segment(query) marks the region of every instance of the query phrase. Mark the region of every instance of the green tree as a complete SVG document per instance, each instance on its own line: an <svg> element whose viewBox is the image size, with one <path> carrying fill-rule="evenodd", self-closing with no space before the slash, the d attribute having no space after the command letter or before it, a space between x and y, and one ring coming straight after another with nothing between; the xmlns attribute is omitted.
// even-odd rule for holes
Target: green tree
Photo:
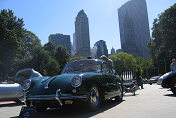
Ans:
<svg viewBox="0 0 176 118"><path fill-rule="evenodd" d="M49 59L44 69L45 69L45 75L50 76L58 75L58 72L62 71L60 70L60 66L56 60L56 59L51 57L50 59L49 57Z"/></svg>
<svg viewBox="0 0 176 118"><path fill-rule="evenodd" d="M59 74L61 71L69 60L69 54L67 52L65 47L63 46L58 46L56 50L55 57L58 62L60 66L60 70Z"/></svg>
<svg viewBox="0 0 176 118"><path fill-rule="evenodd" d="M136 67L141 69L142 73L142 76L147 77L155 75L155 73L153 73L153 66L152 59L146 59L141 57L137 57L136 60Z"/></svg>
<svg viewBox="0 0 176 118"><path fill-rule="evenodd" d="M24 68L33 68L37 71L41 73L42 75L47 76L51 76L58 75L58 72L60 72L60 66L54 57L51 56L49 52L44 50L43 47L39 47L41 48L37 48L33 53L33 55L32 59L24 64L26 67Z"/></svg>
<svg viewBox="0 0 176 118"><path fill-rule="evenodd" d="M19 70L23 69L30 66L32 69L32 65L29 62L33 59L35 55L35 51L41 49L42 49L42 47L40 41L37 36L33 33L29 31L25 30L24 33L23 42L21 46L21 51L17 52L11 68L12 69L11 74L11 75L15 75L15 73Z"/></svg>
<svg viewBox="0 0 176 118"><path fill-rule="evenodd" d="M176 40L175 42L176 36L176 14L175 16L176 10L176 4L175 4L169 8L162 13L160 14L158 19L156 18L153 23L152 34L151 40L149 41L148 46L150 47L151 51L152 58L155 70L155 72L159 71L160 74L165 72L170 71L169 64L170 66L171 60L171 59L175 57L176 51Z"/></svg>
<svg viewBox="0 0 176 118"><path fill-rule="evenodd" d="M69 58L69 62L77 60L81 60L86 58L83 57L76 56L74 57Z"/></svg>
<svg viewBox="0 0 176 118"><path fill-rule="evenodd" d="M13 10L5 10L5 9L1 11L0 16L0 70L1 68L0 74L0 78L4 78L8 76L14 76L16 72L22 69L27 68L33 68L37 71L41 73L43 75L57 75L60 70L60 66L56 60L53 53L51 57L51 55L48 49L50 49L45 47L45 51L41 44L39 38L33 33L23 28L24 24L23 25L23 20L16 17L12 11Z"/></svg>
<svg viewBox="0 0 176 118"><path fill-rule="evenodd" d="M22 48L21 45L23 45L24 30L23 25L24 27L23 20L24 19L20 19L16 17L12 11L13 10L8 10L3 9L0 13L0 61L1 59L0 67L1 69L0 73L0 77L4 78L4 77L8 76L9 72L11 71L11 67L15 58L17 53L20 52L21 52Z"/></svg>
<svg viewBox="0 0 176 118"><path fill-rule="evenodd" d="M53 43L51 42L46 43L43 47L46 51L50 52L50 53L53 57L55 53L55 47Z"/></svg>
<svg viewBox="0 0 176 118"><path fill-rule="evenodd" d="M114 64L114 68L119 75L121 75L123 72L128 71L133 71L134 73L136 66L136 61L134 57L130 54L124 53L120 52L122 53L117 53L119 54L115 55L110 56L110 60L111 58Z"/></svg>

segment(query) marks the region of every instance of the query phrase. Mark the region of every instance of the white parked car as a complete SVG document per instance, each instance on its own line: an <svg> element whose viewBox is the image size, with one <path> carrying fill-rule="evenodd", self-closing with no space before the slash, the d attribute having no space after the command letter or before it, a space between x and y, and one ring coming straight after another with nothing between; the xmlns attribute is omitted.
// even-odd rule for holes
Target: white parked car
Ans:
<svg viewBox="0 0 176 118"><path fill-rule="evenodd" d="M22 98L23 94L22 86L20 84L16 83L10 83L4 82L0 82L0 101L9 101L22 102L18 99Z"/></svg>
<svg viewBox="0 0 176 118"><path fill-rule="evenodd" d="M152 85L153 83L157 83L158 79L160 76L153 76L155 77L151 77L148 81L148 84Z"/></svg>
<svg viewBox="0 0 176 118"><path fill-rule="evenodd" d="M24 69L17 72L14 78L15 80L15 82L0 82L0 101L9 101L22 102L19 100L23 100L23 90L22 86L24 81L27 79L34 77L41 77L42 75L33 69L31 68L26 68L28 69Z"/></svg>

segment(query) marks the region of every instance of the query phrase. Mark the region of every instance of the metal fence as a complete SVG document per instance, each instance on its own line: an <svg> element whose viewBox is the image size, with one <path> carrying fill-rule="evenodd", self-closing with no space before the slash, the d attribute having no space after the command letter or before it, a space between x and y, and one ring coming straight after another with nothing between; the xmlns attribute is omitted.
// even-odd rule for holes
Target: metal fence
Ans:
<svg viewBox="0 0 176 118"><path fill-rule="evenodd" d="M124 72L123 72L121 76L123 80L125 86L126 85L130 85L134 82L133 81L134 72L130 71L126 71Z"/></svg>

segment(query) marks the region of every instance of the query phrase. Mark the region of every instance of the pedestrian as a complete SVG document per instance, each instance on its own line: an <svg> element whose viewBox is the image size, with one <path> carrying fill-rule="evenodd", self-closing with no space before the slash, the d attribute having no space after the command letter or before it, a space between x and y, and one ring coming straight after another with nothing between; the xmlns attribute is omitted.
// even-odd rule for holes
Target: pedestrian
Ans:
<svg viewBox="0 0 176 118"><path fill-rule="evenodd" d="M140 85L142 90L143 88L144 90L143 85L142 78L140 68L137 68L137 71L135 75L137 83L138 89L139 87Z"/></svg>
<svg viewBox="0 0 176 118"><path fill-rule="evenodd" d="M114 65L113 66L113 61L104 55L103 55L99 58L102 60L106 61L109 65L112 69Z"/></svg>
<svg viewBox="0 0 176 118"><path fill-rule="evenodd" d="M172 59L172 64L171 62L170 67L171 71L176 71L176 59Z"/></svg>

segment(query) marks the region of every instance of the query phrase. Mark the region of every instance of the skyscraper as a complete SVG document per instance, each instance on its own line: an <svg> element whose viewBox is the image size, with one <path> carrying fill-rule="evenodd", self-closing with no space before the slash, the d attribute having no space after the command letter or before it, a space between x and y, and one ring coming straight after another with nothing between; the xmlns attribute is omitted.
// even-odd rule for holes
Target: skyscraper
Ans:
<svg viewBox="0 0 176 118"><path fill-rule="evenodd" d="M71 57L71 46L70 35L65 35L57 33L58 34L50 34L49 38L48 36L49 41L54 42L52 43L56 46L54 47L58 47L60 45L64 46L66 49L68 53L68 55L69 53Z"/></svg>
<svg viewBox="0 0 176 118"><path fill-rule="evenodd" d="M73 37L73 49L75 52L76 48L76 37L74 32Z"/></svg>
<svg viewBox="0 0 176 118"><path fill-rule="evenodd" d="M121 47L123 51L124 52L132 54L136 57L140 57L149 58L150 56L150 52L148 47L147 46L148 41L150 37L149 26L147 9L146 2L145 0L132 0L127 2L118 9L118 14L120 31Z"/></svg>
<svg viewBox="0 0 176 118"><path fill-rule="evenodd" d="M95 47L96 45L97 50L96 48L95 58L100 58L100 56L104 55L108 57L108 50L106 44L106 42L102 40L97 41L94 45Z"/></svg>
<svg viewBox="0 0 176 118"><path fill-rule="evenodd" d="M89 25L87 16L84 11L85 10L81 10L78 14L76 18L75 24L75 28L76 44L76 56L81 56L85 57L90 56L90 44L89 29Z"/></svg>
<svg viewBox="0 0 176 118"><path fill-rule="evenodd" d="M111 51L111 55L115 55L116 53L115 49L112 47Z"/></svg>

